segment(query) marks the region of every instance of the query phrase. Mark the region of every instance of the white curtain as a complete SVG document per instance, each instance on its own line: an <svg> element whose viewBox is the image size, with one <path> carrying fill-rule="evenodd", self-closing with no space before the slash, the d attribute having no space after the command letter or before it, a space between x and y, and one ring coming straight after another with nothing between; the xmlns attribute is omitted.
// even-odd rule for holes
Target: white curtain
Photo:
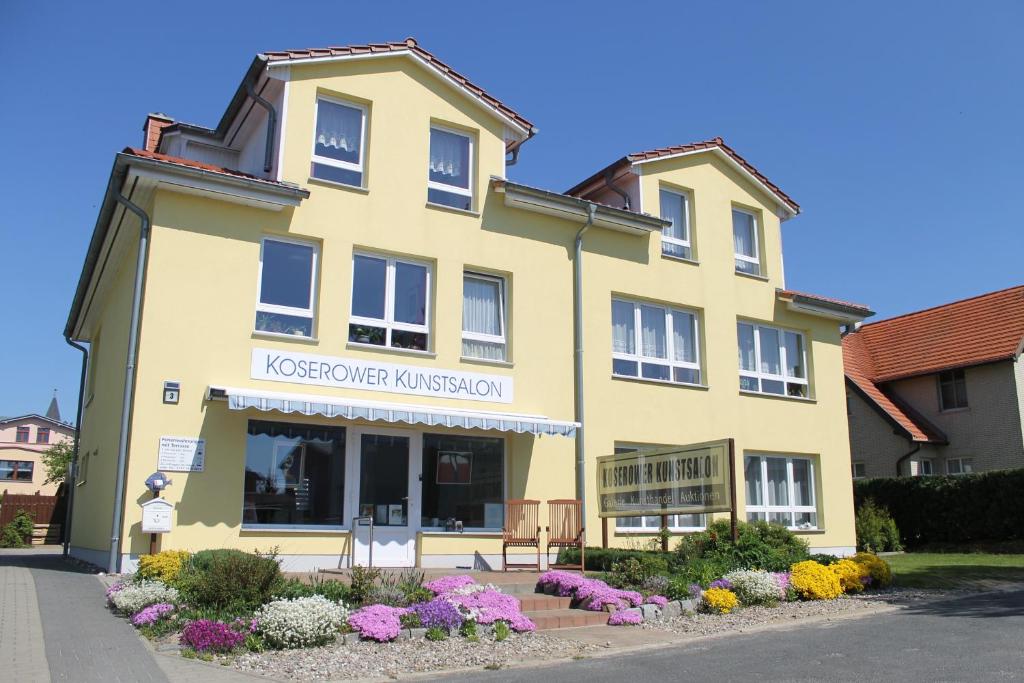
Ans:
<svg viewBox="0 0 1024 683"><path fill-rule="evenodd" d="M673 336L674 356L675 360L690 362L696 362L695 335L694 315L672 311L673 323Z"/></svg>
<svg viewBox="0 0 1024 683"><path fill-rule="evenodd" d="M780 342L779 335L779 331L775 329L760 327L759 330L760 352L761 363L760 364L760 372L775 375L781 375Z"/></svg>
<svg viewBox="0 0 1024 683"><path fill-rule="evenodd" d="M663 228L663 235L686 241L686 197L673 192L660 191L661 217L672 222L671 226Z"/></svg>
<svg viewBox="0 0 1024 683"><path fill-rule="evenodd" d="M498 336L502 336L501 303L501 289L498 282L474 277L464 277L463 323L463 331ZM493 360L505 360L505 348L503 344L463 339L463 356Z"/></svg>
<svg viewBox="0 0 1024 683"><path fill-rule="evenodd" d="M468 187L467 176L468 155L469 139L463 136L433 129L430 137L430 151L429 168L432 174L442 176L441 181L461 187Z"/></svg>
<svg viewBox="0 0 1024 683"><path fill-rule="evenodd" d="M756 369L754 336L753 328L750 324L738 324L739 360L740 368L744 370L755 371Z"/></svg>
<svg viewBox="0 0 1024 683"><path fill-rule="evenodd" d="M733 210L734 253L754 258L756 256L754 248L754 232L753 217L749 214Z"/></svg>
<svg viewBox="0 0 1024 683"><path fill-rule="evenodd" d="M803 341L801 335L791 332L785 332L785 342L787 361L787 377L805 378L806 374L803 365Z"/></svg>
<svg viewBox="0 0 1024 683"><path fill-rule="evenodd" d="M770 457L766 458L767 466L767 480L768 500L767 504L771 506L785 506L789 505L787 470L785 458L776 458Z"/></svg>
<svg viewBox="0 0 1024 683"><path fill-rule="evenodd" d="M641 331L642 355L650 357L667 358L666 345L666 328L665 313L664 309L648 306L641 306Z"/></svg>
<svg viewBox="0 0 1024 683"><path fill-rule="evenodd" d="M761 470L761 461L759 457L747 457L745 461L746 501L747 505L763 505L763 496Z"/></svg>
<svg viewBox="0 0 1024 683"><path fill-rule="evenodd" d="M636 354L635 343L634 312L633 305L625 302L613 301L612 307L613 353Z"/></svg>
<svg viewBox="0 0 1024 683"><path fill-rule="evenodd" d="M350 153L358 153L361 141L362 114L360 110L324 100L319 100L318 105L316 139L318 145Z"/></svg>
<svg viewBox="0 0 1024 683"><path fill-rule="evenodd" d="M809 506L813 505L810 486L810 461L799 459L792 459L794 487L794 499L793 504L797 506Z"/></svg>

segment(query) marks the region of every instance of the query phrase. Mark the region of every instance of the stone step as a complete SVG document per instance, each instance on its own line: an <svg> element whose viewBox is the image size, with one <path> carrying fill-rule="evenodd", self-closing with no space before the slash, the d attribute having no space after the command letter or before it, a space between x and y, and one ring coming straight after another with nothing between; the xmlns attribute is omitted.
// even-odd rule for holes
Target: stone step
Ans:
<svg viewBox="0 0 1024 683"><path fill-rule="evenodd" d="M576 609L552 609L554 610L530 611L523 613L533 621L538 630L548 630L599 625L605 625L609 617L608 612L598 612Z"/></svg>
<svg viewBox="0 0 1024 683"><path fill-rule="evenodd" d="M571 602L571 598L567 597L560 597L541 594L526 595L516 595L520 605L520 610L524 612L538 612L565 609L569 609Z"/></svg>

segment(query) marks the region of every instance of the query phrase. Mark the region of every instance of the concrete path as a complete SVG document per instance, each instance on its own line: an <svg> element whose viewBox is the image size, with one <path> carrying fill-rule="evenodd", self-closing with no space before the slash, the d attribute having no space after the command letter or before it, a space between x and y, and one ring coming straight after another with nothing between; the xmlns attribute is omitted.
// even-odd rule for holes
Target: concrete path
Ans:
<svg viewBox="0 0 1024 683"><path fill-rule="evenodd" d="M206 681L229 683L253 682L253 677L226 669L184 659L177 655L165 655L154 652L126 620L112 615L105 605L104 588L95 575L74 564L63 561L58 549L5 550L0 550L0 679L27 683L69 681L77 683L107 683L121 681L128 683L168 683Z"/></svg>

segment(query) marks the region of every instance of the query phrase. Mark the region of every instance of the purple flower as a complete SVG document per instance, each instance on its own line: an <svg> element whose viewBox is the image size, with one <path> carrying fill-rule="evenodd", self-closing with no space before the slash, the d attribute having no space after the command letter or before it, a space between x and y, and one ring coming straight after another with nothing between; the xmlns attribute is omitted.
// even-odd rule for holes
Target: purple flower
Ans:
<svg viewBox="0 0 1024 683"><path fill-rule="evenodd" d="M448 630L460 627L463 621L463 617L458 607L449 600L443 597L439 597L425 603L421 603L413 606L410 611L415 612L420 618L422 626L426 628L439 627Z"/></svg>
<svg viewBox="0 0 1024 683"><path fill-rule="evenodd" d="M460 609L460 611L481 624L492 624L498 621L504 621L515 631L534 631L536 625L521 613L521 606L519 600L492 587L467 594L449 594L444 598Z"/></svg>
<svg viewBox="0 0 1024 683"><path fill-rule="evenodd" d="M646 604L651 604L655 605L660 608L664 608L667 604L668 600L666 597L659 595L650 595L646 600Z"/></svg>
<svg viewBox="0 0 1024 683"><path fill-rule="evenodd" d="M180 643L199 652L207 652L226 653L230 652L239 646L245 641L246 633L237 629L233 625L218 621L200 619L189 623L182 632L180 638Z"/></svg>
<svg viewBox="0 0 1024 683"><path fill-rule="evenodd" d="M710 584L709 588L717 588L731 590L733 587L731 582L726 579L722 578L714 581Z"/></svg>
<svg viewBox="0 0 1024 683"><path fill-rule="evenodd" d="M473 577L466 575L456 575L452 576L444 576L424 584L424 587L438 595L447 593L457 588L476 583Z"/></svg>
<svg viewBox="0 0 1024 683"><path fill-rule="evenodd" d="M113 584L106 589L106 597L109 599L114 594L121 591L128 585L128 581L120 581Z"/></svg>
<svg viewBox="0 0 1024 683"><path fill-rule="evenodd" d="M871 586L873 582L873 576L868 575L860 577L860 581L865 588Z"/></svg>
<svg viewBox="0 0 1024 683"><path fill-rule="evenodd" d="M387 642L395 639L401 630L400 617L407 613L408 609L391 607L384 605L377 604L361 608L348 616L347 623L364 638L375 640L379 642Z"/></svg>
<svg viewBox="0 0 1024 683"><path fill-rule="evenodd" d="M620 610L613 613L608 620L607 625L639 625L643 620L642 615L640 612L628 610Z"/></svg>
<svg viewBox="0 0 1024 683"><path fill-rule="evenodd" d="M703 589L699 583L694 583L689 586L689 591L690 598L698 601L702 599L703 593Z"/></svg>
<svg viewBox="0 0 1024 683"><path fill-rule="evenodd" d="M791 576L790 572L776 572L772 574L784 594L787 591L790 585Z"/></svg>
<svg viewBox="0 0 1024 683"><path fill-rule="evenodd" d="M157 603L143 609L134 615L131 620L133 625L140 627L146 625L152 625L173 611L175 608L172 604L166 603Z"/></svg>

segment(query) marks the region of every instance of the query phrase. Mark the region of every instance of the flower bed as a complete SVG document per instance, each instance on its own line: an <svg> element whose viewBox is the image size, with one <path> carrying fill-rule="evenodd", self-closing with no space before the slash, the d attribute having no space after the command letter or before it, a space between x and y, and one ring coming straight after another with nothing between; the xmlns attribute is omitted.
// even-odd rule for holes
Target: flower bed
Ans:
<svg viewBox="0 0 1024 683"><path fill-rule="evenodd" d="M558 596L571 597L578 606L591 611L601 611L609 608L613 611L639 606L644 603L644 596L636 591L617 589L598 579L588 578L582 575L559 570L552 570L540 575L537 586L542 590L552 586Z"/></svg>

